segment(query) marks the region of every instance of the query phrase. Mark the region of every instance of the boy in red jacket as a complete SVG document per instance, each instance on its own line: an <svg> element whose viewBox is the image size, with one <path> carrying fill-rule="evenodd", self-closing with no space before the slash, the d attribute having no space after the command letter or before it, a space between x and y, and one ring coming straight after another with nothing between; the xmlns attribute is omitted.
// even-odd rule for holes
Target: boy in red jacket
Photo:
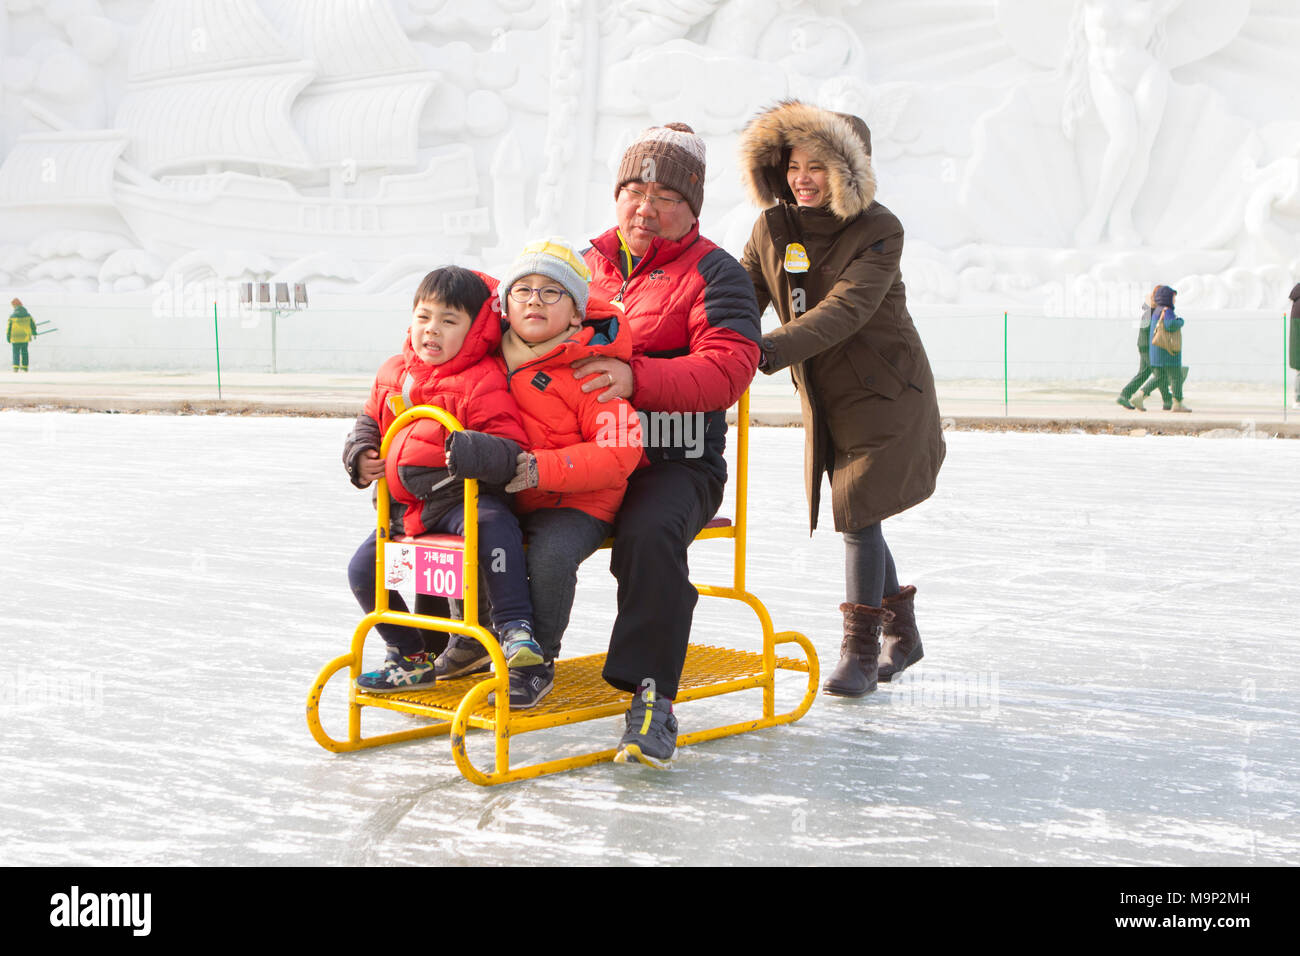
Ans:
<svg viewBox="0 0 1300 956"><path fill-rule="evenodd" d="M521 409L530 452L520 452L510 463L516 471L506 490L518 492L514 503L529 540L527 564L537 640L545 662L510 670L512 710L533 707L554 687L554 665L571 613L578 566L608 538L629 477L643 458L640 424L633 407L623 400L601 403L595 393L585 393L570 369L572 361L604 355L628 362L632 353L631 338L615 309L606 301L589 297L590 270L572 248L558 239L530 243L501 280L499 294L509 327L503 334L501 352L510 391ZM464 477L503 477L485 472ZM455 437L459 444L467 433Z"/></svg>
<svg viewBox="0 0 1300 956"><path fill-rule="evenodd" d="M518 453L527 441L518 408L507 389L505 377L494 354L502 333L491 279L461 267L446 267L427 274L416 293L411 326L401 355L393 356L381 366L368 400L345 445L344 462L354 485L364 488L381 476L386 477L396 520L410 536L430 532L463 534L463 488L450 474L446 429L434 420L421 418L394 438L387 459L378 457L382 436L400 413L416 405L440 405L468 429L493 434ZM519 524L498 488L482 487L478 507L480 568L491 605L491 624L512 667L543 663L540 650L532 635L532 614ZM431 686L436 682L435 648L426 646L425 631L382 623L377 627L390 648L381 669L359 676L357 686L378 694ZM376 542L372 532L349 564L349 580L354 594L367 614L374 609ZM407 610L400 594L390 592L390 607L401 612Z"/></svg>

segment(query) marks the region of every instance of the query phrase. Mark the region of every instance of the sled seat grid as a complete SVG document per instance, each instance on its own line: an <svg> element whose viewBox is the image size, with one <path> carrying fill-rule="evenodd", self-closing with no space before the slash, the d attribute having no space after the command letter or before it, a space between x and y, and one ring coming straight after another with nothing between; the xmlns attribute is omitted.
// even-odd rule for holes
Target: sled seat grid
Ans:
<svg viewBox="0 0 1300 956"><path fill-rule="evenodd" d="M511 727L515 732L529 729L528 725L553 726L621 714L626 710L631 694L608 685L602 677L604 653L556 661L555 687L538 706L529 710L512 712ZM761 681L764 674L762 654L705 645L690 645L676 700L681 702L713 696L714 689L745 680ZM379 695L356 691L356 703L434 718L451 719L465 694L473 687L492 675L484 673L440 682L430 689ZM471 712L470 725L487 728L494 725L494 708L485 703ZM777 657L777 669L808 672L808 662L788 657Z"/></svg>

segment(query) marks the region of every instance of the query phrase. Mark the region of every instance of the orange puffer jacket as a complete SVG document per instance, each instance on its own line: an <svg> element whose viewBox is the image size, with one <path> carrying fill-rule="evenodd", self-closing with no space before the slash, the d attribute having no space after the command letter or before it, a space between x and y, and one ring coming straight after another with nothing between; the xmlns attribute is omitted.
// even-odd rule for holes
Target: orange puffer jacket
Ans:
<svg viewBox="0 0 1300 956"><path fill-rule="evenodd" d="M545 355L522 364L507 375L510 391L522 412L529 446L538 462L539 487L518 492L514 509L523 514L542 508L574 508L611 523L625 494L628 477L643 459L641 428L635 409L623 398L601 403L596 399L602 390L584 393L569 364L589 356L612 357L627 362L632 354L631 335L622 317L606 302L593 296L588 302L587 317L578 332Z"/></svg>

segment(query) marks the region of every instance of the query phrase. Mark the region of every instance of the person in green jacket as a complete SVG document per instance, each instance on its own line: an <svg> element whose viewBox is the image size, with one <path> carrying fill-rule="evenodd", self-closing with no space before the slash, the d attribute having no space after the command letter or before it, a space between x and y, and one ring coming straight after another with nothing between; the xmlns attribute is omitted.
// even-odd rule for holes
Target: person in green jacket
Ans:
<svg viewBox="0 0 1300 956"><path fill-rule="evenodd" d="M1293 407L1300 408L1300 283L1297 283L1288 295L1292 301L1289 325L1289 367L1296 371L1294 400Z"/></svg>
<svg viewBox="0 0 1300 956"><path fill-rule="evenodd" d="M10 302L14 309L9 319L6 338L12 348L13 372L28 371L28 344L37 334L34 320L17 297Z"/></svg>

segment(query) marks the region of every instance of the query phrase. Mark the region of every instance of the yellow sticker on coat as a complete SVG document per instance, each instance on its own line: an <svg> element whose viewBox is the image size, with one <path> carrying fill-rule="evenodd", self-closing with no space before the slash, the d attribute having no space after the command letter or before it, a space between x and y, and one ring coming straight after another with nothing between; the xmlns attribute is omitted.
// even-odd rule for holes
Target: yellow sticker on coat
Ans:
<svg viewBox="0 0 1300 956"><path fill-rule="evenodd" d="M786 248L784 262L784 269L789 273L804 273L809 271L810 265L806 249L799 243L789 243Z"/></svg>

